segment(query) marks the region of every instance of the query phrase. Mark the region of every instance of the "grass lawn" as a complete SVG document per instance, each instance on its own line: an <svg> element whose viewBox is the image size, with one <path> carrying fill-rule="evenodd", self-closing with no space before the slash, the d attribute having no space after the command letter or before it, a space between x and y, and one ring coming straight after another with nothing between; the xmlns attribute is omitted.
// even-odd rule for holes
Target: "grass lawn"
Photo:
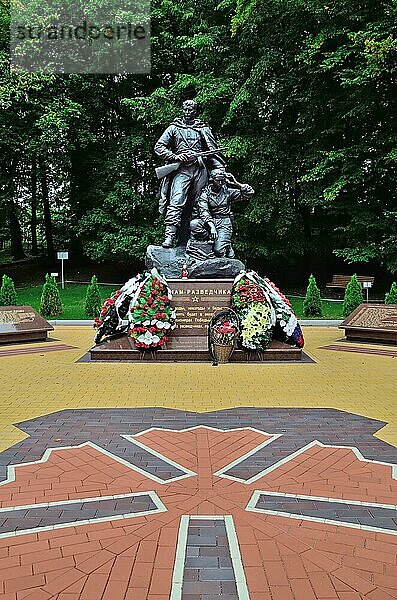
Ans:
<svg viewBox="0 0 397 600"><path fill-rule="evenodd" d="M56 319L64 319L68 320L83 319L87 318L84 313L84 308L87 285L68 284L64 290L60 289L60 294L64 309L63 315ZM42 286L33 286L29 287L17 289L18 300L18 304L23 305L29 305L39 311ZM116 290L118 286L99 286L103 301Z"/></svg>
<svg viewBox="0 0 397 600"><path fill-rule="evenodd" d="M327 300L323 300L322 303L323 316L321 317L324 319L338 320L343 319L342 311L343 301L341 300L331 301ZM298 318L305 319L303 315L303 305L304 297L289 296L293 309Z"/></svg>
<svg viewBox="0 0 397 600"><path fill-rule="evenodd" d="M64 308L64 312L61 319L86 319L84 312L84 305L87 286L76 284L68 284L64 290L60 289L60 293ZM30 305L38 311L39 309L42 285L23 288L17 290L18 298L19 305ZM323 301L323 319L342 319L342 301ZM303 318L303 297L290 296L291 303L296 314L299 318ZM103 301L116 290L116 286L99 286Z"/></svg>

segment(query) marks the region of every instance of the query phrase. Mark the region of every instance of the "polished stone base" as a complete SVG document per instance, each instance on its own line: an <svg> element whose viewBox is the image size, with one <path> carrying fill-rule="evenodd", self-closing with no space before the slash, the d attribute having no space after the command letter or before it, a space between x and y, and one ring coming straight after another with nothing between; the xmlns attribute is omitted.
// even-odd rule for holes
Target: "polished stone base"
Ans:
<svg viewBox="0 0 397 600"><path fill-rule="evenodd" d="M172 336L167 343L167 347L155 352L141 352L137 350L131 338L127 334L118 338L102 342L90 350L91 361L131 361L182 362L212 362L208 347L208 342L206 336L196 336L192 337L182 336ZM251 353L235 350L231 358L231 363L262 362L270 362L301 361L303 357L302 350L279 341L273 340L266 351L259 356L255 351Z"/></svg>
<svg viewBox="0 0 397 600"><path fill-rule="evenodd" d="M218 279L233 278L237 276L241 270L245 270L245 266L240 260L227 258L213 258L205 260L194 260L186 254L186 247L180 246L175 248L167 249L161 246L149 245L146 253L145 262L147 269L156 268L158 272L168 278L180 278L184 263L188 265L189 279Z"/></svg>

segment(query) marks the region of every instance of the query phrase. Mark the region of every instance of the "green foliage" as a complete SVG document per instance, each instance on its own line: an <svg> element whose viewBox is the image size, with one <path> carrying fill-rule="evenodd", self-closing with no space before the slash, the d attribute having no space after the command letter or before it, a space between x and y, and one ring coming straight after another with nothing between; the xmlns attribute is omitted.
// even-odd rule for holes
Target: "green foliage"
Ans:
<svg viewBox="0 0 397 600"><path fill-rule="evenodd" d="M391 286L390 290L385 296L385 304L396 304L397 306L397 283L393 282Z"/></svg>
<svg viewBox="0 0 397 600"><path fill-rule="evenodd" d="M69 284L65 289L60 291L63 307L62 319L85 319L84 309L87 286L82 284ZM32 306L35 310L40 311L40 298L42 290L42 286L23 287L18 293L19 304ZM332 301L322 300L323 318L332 319L342 319L342 301ZM299 318L303 318L303 297L289 296L292 306L294 312ZM106 298L112 296L113 291L109 291L109 287L100 285L101 298Z"/></svg>
<svg viewBox="0 0 397 600"><path fill-rule="evenodd" d="M10 238L16 218L20 220L25 240L29 238L33 204L30 176L33 160L42 161L47 173L53 236L57 247L66 247L99 261L111 259L125 263L142 260L147 245L161 241L163 224L157 213L154 143L165 127L179 114L182 100L197 97L202 119L210 124L221 143L229 147L228 168L240 181L250 183L256 191L255 197L236 205L235 246L239 256L254 268L283 267L315 257L319 262L333 252L348 263L378 261L394 273L397 269L397 210L395 196L397 173L397 97L395 90L397 7L395 0L256 0L152 0L152 73L148 76L129 74L106 75L19 73L9 68L9 7L0 2L0 144L0 226L2 239ZM41 232L47 228L39 176L37 188L38 247L46 245ZM11 199L15 204L13 222Z"/></svg>
<svg viewBox="0 0 397 600"><path fill-rule="evenodd" d="M307 289L306 294L303 305L303 313L305 317L322 317L322 304L320 292L319 288L317 287L315 278L312 273L309 279L309 283Z"/></svg>
<svg viewBox="0 0 397 600"><path fill-rule="evenodd" d="M350 315L359 305L363 303L363 297L362 284L358 281L356 273L351 278L346 288L344 297L343 306L343 316L346 317Z"/></svg>
<svg viewBox="0 0 397 600"><path fill-rule="evenodd" d="M87 285L81 284L73 284L69 283L64 289L59 288L59 292L62 300L63 314L58 318L68 320L76 319L78 320L85 319L85 304ZM43 286L31 286L22 288L18 292L18 298L19 304L31 306L40 313L40 302ZM107 286L99 285L100 292L102 298L106 298L112 295L112 289ZM117 291L115 286L114 291Z"/></svg>
<svg viewBox="0 0 397 600"><path fill-rule="evenodd" d="M85 303L85 316L89 318L93 318L98 317L102 306L102 302L99 288L96 276L93 276L90 283L87 288Z"/></svg>
<svg viewBox="0 0 397 600"><path fill-rule="evenodd" d="M17 305L17 295L14 284L13 280L11 278L4 274L2 279L2 283L0 291L0 306L12 306Z"/></svg>
<svg viewBox="0 0 397 600"><path fill-rule="evenodd" d="M63 313L63 309L58 287L56 283L55 278L50 276L46 273L45 283L43 287L42 292L40 303L40 313L45 317L55 317L59 316Z"/></svg>
<svg viewBox="0 0 397 600"><path fill-rule="evenodd" d="M235 125L236 131L257 129L256 138L258 142L253 148L251 166L262 153L262 175L266 192L260 191L261 199L277 188L285 209L293 198L292 214L295 220L293 228L305 227L305 233L292 241L294 253L327 253L331 250L349 262L377 260L394 272L397 264L397 221L394 189L396 185L396 138L387 125L391 117L393 132L396 125L396 96L393 91L396 54L396 3L391 0L349 1L345 0L332 4L319 0L238 0L233 24L241 54L241 75L237 75L240 88L230 105L227 122ZM310 237L311 227L321 229L323 243ZM277 203L275 213L268 212L277 229L281 221ZM311 218L305 211L305 207L313 210Z"/></svg>

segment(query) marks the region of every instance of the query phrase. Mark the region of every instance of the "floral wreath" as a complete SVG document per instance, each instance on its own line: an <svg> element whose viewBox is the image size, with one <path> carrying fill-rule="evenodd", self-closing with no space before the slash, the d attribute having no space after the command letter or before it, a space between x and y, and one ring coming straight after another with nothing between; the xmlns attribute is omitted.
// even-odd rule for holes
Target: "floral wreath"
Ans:
<svg viewBox="0 0 397 600"><path fill-rule="evenodd" d="M141 350L158 349L165 345L170 333L176 326L176 319L175 310L171 309L170 303L172 299L172 295L166 280L155 269L143 277L139 274L128 281L121 290L117 290L111 297L107 298L101 310L100 317L94 319L94 327L98 329L97 342L105 335L111 335L125 329L122 324L123 318L128 318L128 334L134 341L136 347Z"/></svg>
<svg viewBox="0 0 397 600"><path fill-rule="evenodd" d="M110 308L115 306L116 301L119 297L121 293L121 290L117 290L114 294L106 299L101 309L100 313L100 317L94 317L94 328L98 329L102 326L105 318L108 314Z"/></svg>
<svg viewBox="0 0 397 600"><path fill-rule="evenodd" d="M273 337L292 345L303 348L304 340L301 328L288 300L269 278L263 279L253 271L240 273L236 278L233 285L231 300L232 307L239 312L242 325L242 333L240 342L243 348L260 351L266 349Z"/></svg>
<svg viewBox="0 0 397 600"><path fill-rule="evenodd" d="M129 318L130 322L129 333L134 341L137 348L144 349L160 348L167 342L170 332L176 327L176 319L175 310L171 308L170 303L172 299L172 293L165 279L159 275L154 268L151 273L142 281L131 304Z"/></svg>
<svg viewBox="0 0 397 600"><path fill-rule="evenodd" d="M272 304L268 295L260 284L246 275L242 274L235 280L232 291L231 302L232 306L240 316L241 322L241 328L240 345L243 349L260 352L266 349L270 343L273 337L273 330L276 323L276 317Z"/></svg>
<svg viewBox="0 0 397 600"><path fill-rule="evenodd" d="M160 275L155 268L144 276L138 275L129 280L123 287L106 300L101 310L100 317L95 319L94 326L98 331L95 340L97 344L104 335L116 334L124 330L123 319L128 316L128 333L139 350L158 349L165 345L171 332L176 326L176 313L171 307L172 294L165 278ZM242 271L234 281L231 296L231 306L237 313L241 321L240 346L248 350L262 351L266 349L273 338L277 339L300 348L304 347L304 339L300 326L289 301L268 278L263 279L256 273Z"/></svg>

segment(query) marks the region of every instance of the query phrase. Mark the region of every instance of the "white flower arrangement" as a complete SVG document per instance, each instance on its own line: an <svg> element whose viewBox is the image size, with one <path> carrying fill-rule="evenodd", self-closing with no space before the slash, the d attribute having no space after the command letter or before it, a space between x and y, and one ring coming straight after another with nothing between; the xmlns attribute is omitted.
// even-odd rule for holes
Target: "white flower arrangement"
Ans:
<svg viewBox="0 0 397 600"><path fill-rule="evenodd" d="M157 344L160 340L159 336L155 335L148 331L147 331L143 334L142 334L137 338L140 343L143 343L149 346L153 344Z"/></svg>
<svg viewBox="0 0 397 600"><path fill-rule="evenodd" d="M272 320L272 312L269 306L268 306L263 303L255 302L250 305L244 312L242 320L242 344L246 349L260 350L270 343L271 339L271 331L273 327Z"/></svg>
<svg viewBox="0 0 397 600"><path fill-rule="evenodd" d="M232 307L241 314L242 326L242 336L241 343L243 347L259 350L265 349L274 335L281 341L303 348L304 340L300 326L289 301L270 279L264 279L253 271L247 272L242 271L234 281L232 296ZM270 311L267 328L264 327L265 312L261 317L257 308L252 308L259 303ZM251 314L250 310L254 311L255 320Z"/></svg>

